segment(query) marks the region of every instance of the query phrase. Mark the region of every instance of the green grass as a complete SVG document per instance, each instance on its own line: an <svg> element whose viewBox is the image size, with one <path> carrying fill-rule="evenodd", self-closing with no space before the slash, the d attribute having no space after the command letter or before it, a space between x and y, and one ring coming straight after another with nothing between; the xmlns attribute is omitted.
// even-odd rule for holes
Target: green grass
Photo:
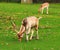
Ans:
<svg viewBox="0 0 60 50"><path fill-rule="evenodd" d="M10 3L0 3L0 50L60 50L60 4L56 3L58 4L50 4L49 10L49 14L48 15L45 13L46 9L44 12L44 14L40 14L42 13L38 14L38 11L37 11L40 5L41 4L24 4ZM34 39L31 41L26 42L25 39L25 34L22 40L22 42L19 42L15 32L11 29L12 25L11 24L11 20L10 22L9 17L13 18L13 22L14 20L16 24L19 31L19 28L21 24L22 19L26 17L28 17L29 16L36 16L37 17L42 16L43 17L39 22L39 28L38 32L39 30L39 35L40 39L38 40Z"/></svg>

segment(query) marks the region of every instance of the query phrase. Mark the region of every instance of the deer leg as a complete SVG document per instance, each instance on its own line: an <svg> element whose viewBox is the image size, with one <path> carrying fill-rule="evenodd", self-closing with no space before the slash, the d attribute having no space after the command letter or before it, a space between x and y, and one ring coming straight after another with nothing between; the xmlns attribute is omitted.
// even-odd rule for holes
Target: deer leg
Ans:
<svg viewBox="0 0 60 50"><path fill-rule="evenodd" d="M39 39L38 30L38 24L36 27L37 34L36 32L36 39Z"/></svg>
<svg viewBox="0 0 60 50"><path fill-rule="evenodd" d="M26 39L28 42L28 39L29 35L27 33L26 35Z"/></svg>
<svg viewBox="0 0 60 50"><path fill-rule="evenodd" d="M47 8L47 15L48 13L48 6Z"/></svg>
<svg viewBox="0 0 60 50"><path fill-rule="evenodd" d="M45 9L42 9L42 13L43 15L43 10Z"/></svg>
<svg viewBox="0 0 60 50"><path fill-rule="evenodd" d="M26 39L28 42L29 38L28 40L30 31L31 28L28 28L28 30L26 30Z"/></svg>
<svg viewBox="0 0 60 50"><path fill-rule="evenodd" d="M30 38L30 40L32 40L33 34L34 32L32 28L31 32L32 31Z"/></svg>
<svg viewBox="0 0 60 50"><path fill-rule="evenodd" d="M37 32L37 39L39 39L38 33L38 29Z"/></svg>

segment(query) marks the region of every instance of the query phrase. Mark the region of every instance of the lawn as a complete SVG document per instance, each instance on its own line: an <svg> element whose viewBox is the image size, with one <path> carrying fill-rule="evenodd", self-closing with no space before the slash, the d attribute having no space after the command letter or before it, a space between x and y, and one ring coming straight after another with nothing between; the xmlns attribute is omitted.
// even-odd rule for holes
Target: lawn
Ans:
<svg viewBox="0 0 60 50"><path fill-rule="evenodd" d="M44 14L40 14L42 13L38 14L38 9L41 4L26 4L12 3L0 3L0 50L60 50L60 4L58 3L54 3L52 4L51 2L49 9L49 13L47 16L46 12L46 10L45 8ZM13 21L14 21L17 27L17 30L19 30L23 17L24 18L29 16L34 16L38 17L42 16L43 17L40 21L39 19L39 31L38 29L39 33L39 38L41 39L37 40L34 38L33 40L26 42L25 38L25 34L21 42L20 41L19 42L16 34L12 29L12 27L11 20L9 19L11 16L12 20ZM36 35L35 33L34 36Z"/></svg>

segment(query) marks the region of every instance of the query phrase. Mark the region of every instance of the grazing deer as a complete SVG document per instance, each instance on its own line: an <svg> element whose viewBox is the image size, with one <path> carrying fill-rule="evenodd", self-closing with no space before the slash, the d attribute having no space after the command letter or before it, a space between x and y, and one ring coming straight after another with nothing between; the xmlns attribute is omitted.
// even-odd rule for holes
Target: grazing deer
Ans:
<svg viewBox="0 0 60 50"><path fill-rule="evenodd" d="M38 10L39 14L41 10L42 14L43 14L43 11L46 7L47 11L46 13L48 14L48 10L49 4L48 2L41 4L40 8Z"/></svg>
<svg viewBox="0 0 60 50"><path fill-rule="evenodd" d="M19 32L15 30L17 29L14 30L17 32L18 38L21 42L21 40L24 34L25 31L26 33L26 39L28 42L29 38L28 40L29 36L31 30L32 32L30 38L30 40L32 40L33 34L34 33L33 28L35 28L37 32L36 35L37 33L37 39L39 39L38 33L38 29L39 19L41 19L43 17L37 18L35 16L32 16L28 17L22 20L22 22ZM13 27L15 27L15 24L13 22Z"/></svg>

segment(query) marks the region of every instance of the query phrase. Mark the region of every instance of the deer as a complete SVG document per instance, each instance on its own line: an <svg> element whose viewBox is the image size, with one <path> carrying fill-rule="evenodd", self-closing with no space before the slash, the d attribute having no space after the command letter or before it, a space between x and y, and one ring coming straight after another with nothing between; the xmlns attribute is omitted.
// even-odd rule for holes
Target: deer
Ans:
<svg viewBox="0 0 60 50"><path fill-rule="evenodd" d="M49 3L47 2L46 2L42 4L41 5L38 10L39 14L41 11L42 15L44 10L46 7L46 13L48 14Z"/></svg>
<svg viewBox="0 0 60 50"><path fill-rule="evenodd" d="M26 40L28 41L29 39L29 35L31 31L31 33L30 39L31 41L34 33L33 27L34 28L35 28L37 33L35 34L37 35L36 38L37 39L39 39L38 31L39 19L43 18L41 17L38 18L34 16L30 16L25 18L22 20L22 23L19 31L17 31L15 27L16 27L15 23L13 22L12 21L12 25L16 33L17 33L18 39L20 42L22 39L25 32L26 36Z"/></svg>

